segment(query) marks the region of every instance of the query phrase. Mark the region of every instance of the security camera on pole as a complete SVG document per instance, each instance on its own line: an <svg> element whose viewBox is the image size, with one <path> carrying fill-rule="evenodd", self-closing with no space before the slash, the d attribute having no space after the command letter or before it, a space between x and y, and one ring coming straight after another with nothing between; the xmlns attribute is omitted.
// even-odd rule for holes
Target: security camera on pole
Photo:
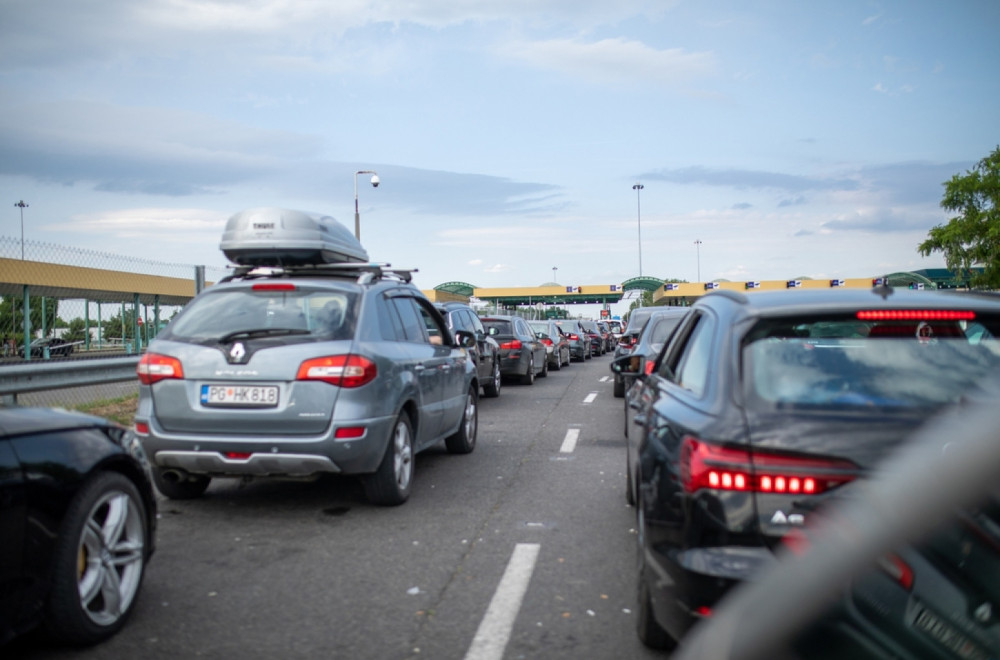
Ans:
<svg viewBox="0 0 1000 660"><path fill-rule="evenodd" d="M355 236L360 242L360 221L358 199L358 190L357 177L361 174L372 174L371 181L372 186L376 188L380 185L380 180L376 172L372 170L360 170L355 173L354 180L355 206Z"/></svg>

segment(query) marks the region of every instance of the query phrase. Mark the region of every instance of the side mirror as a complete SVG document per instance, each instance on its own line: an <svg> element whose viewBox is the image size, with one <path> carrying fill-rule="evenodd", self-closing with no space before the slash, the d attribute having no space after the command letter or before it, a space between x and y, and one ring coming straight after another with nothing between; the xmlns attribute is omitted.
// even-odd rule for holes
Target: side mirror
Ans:
<svg viewBox="0 0 1000 660"><path fill-rule="evenodd" d="M454 332L455 340L455 345L464 348L472 348L476 346L477 342L476 335L466 330L458 330Z"/></svg>
<svg viewBox="0 0 1000 660"><path fill-rule="evenodd" d="M633 361L633 356L629 355L625 355L613 360L609 365L612 372L622 375L639 376L639 371Z"/></svg>

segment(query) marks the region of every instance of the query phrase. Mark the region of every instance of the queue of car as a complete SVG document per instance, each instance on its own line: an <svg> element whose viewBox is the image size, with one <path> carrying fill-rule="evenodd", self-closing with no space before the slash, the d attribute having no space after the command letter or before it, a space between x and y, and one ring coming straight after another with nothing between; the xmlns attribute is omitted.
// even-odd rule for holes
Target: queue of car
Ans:
<svg viewBox="0 0 1000 660"><path fill-rule="evenodd" d="M675 315L675 326L662 349L614 358L611 371L632 381L624 394L626 501L635 506L638 550L638 635L650 648L673 649L695 626L706 626L727 595L738 586L774 573L777 553L786 548L801 549L805 532L823 525L830 507L866 496L866 480L936 412L983 396L977 386L1000 369L1000 299L944 292L901 291L882 286L872 290L826 290L741 293L714 291ZM990 658L1000 647L1000 579L1000 499L995 495L983 505L961 511L955 524L940 528L926 541L901 547L881 559L875 569L850 582L819 622L792 642L800 657L903 658ZM649 310L644 327L652 332L658 315L666 318L670 311ZM633 345L643 344L643 330Z"/></svg>
<svg viewBox="0 0 1000 660"><path fill-rule="evenodd" d="M412 284L410 271L370 262L362 245L334 219L317 214L265 206L237 213L227 221L220 248L235 265L232 274L197 295L151 343L138 362L139 400L132 430L91 416L40 409L0 409L0 504L0 521L0 644L41 624L56 639L79 645L95 643L119 631L131 612L154 547L156 507L152 486L168 499L199 498L216 478L307 478L326 473L360 476L370 502L398 506L411 496L415 453L441 443L455 456L473 453L477 442L480 397L498 397L505 378L531 385L536 377L604 351L585 336L581 321L529 321L517 315L478 315L467 303L432 303Z"/></svg>

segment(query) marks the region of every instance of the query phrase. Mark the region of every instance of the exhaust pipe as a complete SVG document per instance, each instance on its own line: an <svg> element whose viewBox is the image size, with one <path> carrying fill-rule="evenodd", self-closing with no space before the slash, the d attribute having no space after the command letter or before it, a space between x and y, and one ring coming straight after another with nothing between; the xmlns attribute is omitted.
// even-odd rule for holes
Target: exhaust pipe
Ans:
<svg viewBox="0 0 1000 660"><path fill-rule="evenodd" d="M189 479L188 473L175 469L169 469L161 472L163 480L169 483L174 484L180 483Z"/></svg>

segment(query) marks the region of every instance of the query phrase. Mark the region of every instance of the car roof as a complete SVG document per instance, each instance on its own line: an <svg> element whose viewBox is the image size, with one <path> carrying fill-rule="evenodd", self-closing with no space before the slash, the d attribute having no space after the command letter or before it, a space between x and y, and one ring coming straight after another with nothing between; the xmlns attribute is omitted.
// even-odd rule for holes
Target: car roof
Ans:
<svg viewBox="0 0 1000 660"><path fill-rule="evenodd" d="M952 309L971 309L1000 313L1000 300L988 297L970 296L947 291L925 291L880 287L872 289L799 289L745 293L723 290L710 292L701 297L694 306L714 306L718 304L734 303L745 309L748 315L761 316L794 314L798 313L847 312L860 309L903 309L910 308L943 310Z"/></svg>

